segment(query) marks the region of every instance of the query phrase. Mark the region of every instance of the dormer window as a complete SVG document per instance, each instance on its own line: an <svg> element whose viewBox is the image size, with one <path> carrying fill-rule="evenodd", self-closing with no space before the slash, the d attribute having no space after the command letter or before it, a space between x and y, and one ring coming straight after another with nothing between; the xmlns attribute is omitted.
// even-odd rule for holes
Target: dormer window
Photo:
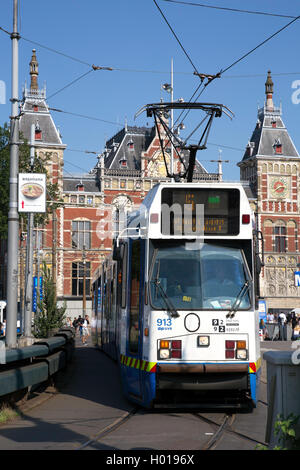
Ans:
<svg viewBox="0 0 300 470"><path fill-rule="evenodd" d="M134 143L132 139L131 139L127 142L127 146L129 150L134 150Z"/></svg>
<svg viewBox="0 0 300 470"><path fill-rule="evenodd" d="M80 191L84 191L84 186L82 182L80 182L80 183L76 185L77 190Z"/></svg>
<svg viewBox="0 0 300 470"><path fill-rule="evenodd" d="M282 154L282 145L280 139L276 139L273 145L273 147L276 155L277 154Z"/></svg>
<svg viewBox="0 0 300 470"><path fill-rule="evenodd" d="M253 154L253 153L255 146L255 142L248 142L247 147L249 156L251 157Z"/></svg>
<svg viewBox="0 0 300 470"><path fill-rule="evenodd" d="M125 157L123 157L119 162L121 168L127 168L127 161Z"/></svg>
<svg viewBox="0 0 300 470"><path fill-rule="evenodd" d="M113 141L112 145L113 149L113 151L116 151L119 146L119 143Z"/></svg>
<svg viewBox="0 0 300 470"><path fill-rule="evenodd" d="M42 132L38 125L37 125L35 129L35 140L41 140L42 138Z"/></svg>

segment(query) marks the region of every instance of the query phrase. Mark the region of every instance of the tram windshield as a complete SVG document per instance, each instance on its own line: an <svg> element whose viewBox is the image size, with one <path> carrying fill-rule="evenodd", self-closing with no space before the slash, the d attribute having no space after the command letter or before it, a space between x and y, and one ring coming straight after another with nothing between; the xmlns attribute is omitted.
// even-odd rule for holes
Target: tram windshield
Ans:
<svg viewBox="0 0 300 470"><path fill-rule="evenodd" d="M153 252L150 276L150 293L152 306L157 309L167 310L166 297L176 310L199 309L211 310L218 309L227 309L242 310L249 309L251 305L250 272L242 249L208 243L202 243L197 249L190 243L174 241L170 243L158 242Z"/></svg>

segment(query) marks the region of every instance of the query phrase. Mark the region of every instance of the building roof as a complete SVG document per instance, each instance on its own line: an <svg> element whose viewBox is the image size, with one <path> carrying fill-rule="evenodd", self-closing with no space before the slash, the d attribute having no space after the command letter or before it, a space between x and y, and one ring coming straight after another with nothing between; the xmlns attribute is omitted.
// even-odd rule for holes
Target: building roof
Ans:
<svg viewBox="0 0 300 470"><path fill-rule="evenodd" d="M96 175L80 175L76 176L64 176L63 181L63 193L70 192L80 192L79 188L82 184L83 188L82 192L94 193L95 192L99 193L100 189L99 185L99 181Z"/></svg>
<svg viewBox="0 0 300 470"><path fill-rule="evenodd" d="M104 166L108 169L118 169L122 168L129 170L141 170L141 155L148 147L155 134L154 128L136 127L126 126L106 142L106 147L104 151ZM122 161L126 162L126 165L122 165Z"/></svg>
<svg viewBox="0 0 300 470"><path fill-rule="evenodd" d="M26 83L23 91L23 98L21 106L20 130L26 140L30 143L31 137L31 127L34 123L36 131L36 138L35 145L43 147L60 146L63 148L67 147L62 142L60 133L53 120L48 106L46 102L46 86L39 90L37 81L38 75L38 64L36 58L35 50L33 48L33 53L30 65L31 83L29 88L27 88ZM37 135L38 130L41 132Z"/></svg>
<svg viewBox="0 0 300 470"><path fill-rule="evenodd" d="M273 84L270 71L268 73L268 78L266 82L266 94L267 98L263 108L258 109L258 117L255 128L247 145L242 161L244 161L254 157L275 157L284 158L299 157L299 154L285 126L281 116L282 112L281 105L279 108L274 106L273 101Z"/></svg>

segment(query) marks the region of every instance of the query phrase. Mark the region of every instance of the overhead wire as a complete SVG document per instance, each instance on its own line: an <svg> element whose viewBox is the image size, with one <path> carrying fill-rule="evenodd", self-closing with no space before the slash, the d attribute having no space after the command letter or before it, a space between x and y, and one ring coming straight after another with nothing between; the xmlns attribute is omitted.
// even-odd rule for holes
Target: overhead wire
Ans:
<svg viewBox="0 0 300 470"><path fill-rule="evenodd" d="M223 74L234 66L252 53L265 44L281 32L287 28L300 18L300 15L296 17L291 21L278 30L255 47L238 59L224 69L223 69L218 73Z"/></svg>
<svg viewBox="0 0 300 470"><path fill-rule="evenodd" d="M98 121L122 127L123 126L119 123L102 119L100 118L93 117L86 115L81 114L67 111L56 108L49 107L49 110L56 112L67 114L92 120Z"/></svg>
<svg viewBox="0 0 300 470"><path fill-rule="evenodd" d="M222 7L213 5L209 5L200 3L191 2L179 0L161 0L163 1L176 4L180 4L184 5L200 7L204 8L221 10L225 11L241 13L252 14L257 15L261 15L273 17L288 18L296 18L295 16L279 14L272 13L259 11L249 10L239 9L226 7Z"/></svg>
<svg viewBox="0 0 300 470"><path fill-rule="evenodd" d="M172 32L175 38L186 56L191 64L194 70L194 71L198 73L198 71L192 60L190 56L187 52L183 45L176 34L174 30L168 21L166 17L157 3L157 2L158 1L154 0L153 1L167 24L169 28Z"/></svg>
<svg viewBox="0 0 300 470"><path fill-rule="evenodd" d="M59 93L61 92L72 85L80 80L89 74L94 70L92 69L91 69L87 72L86 72L80 76L73 80L73 81L66 85L65 86L54 93L47 97L47 101L55 96Z"/></svg>

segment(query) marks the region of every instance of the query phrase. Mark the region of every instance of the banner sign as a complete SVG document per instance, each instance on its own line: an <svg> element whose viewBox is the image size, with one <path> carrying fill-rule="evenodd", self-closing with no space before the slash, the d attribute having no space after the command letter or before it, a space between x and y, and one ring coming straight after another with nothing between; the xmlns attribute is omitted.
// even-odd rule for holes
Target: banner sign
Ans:
<svg viewBox="0 0 300 470"><path fill-rule="evenodd" d="M19 175L18 200L18 212L36 212L41 213L46 212L46 174L30 173L23 174L21 172Z"/></svg>

